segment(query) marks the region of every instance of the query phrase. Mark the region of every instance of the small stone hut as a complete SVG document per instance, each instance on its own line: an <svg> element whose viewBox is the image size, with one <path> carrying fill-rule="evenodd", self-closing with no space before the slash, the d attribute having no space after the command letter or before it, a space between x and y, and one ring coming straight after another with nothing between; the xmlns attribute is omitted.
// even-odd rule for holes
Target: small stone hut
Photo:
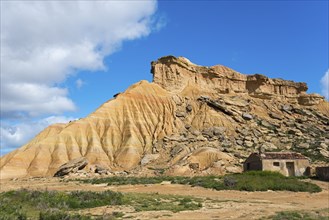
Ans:
<svg viewBox="0 0 329 220"><path fill-rule="evenodd" d="M248 157L244 163L244 171L256 170L271 171L276 171L281 173L286 176L297 176L310 175L310 166L308 158L299 153L293 152L266 152L262 153L253 153Z"/></svg>

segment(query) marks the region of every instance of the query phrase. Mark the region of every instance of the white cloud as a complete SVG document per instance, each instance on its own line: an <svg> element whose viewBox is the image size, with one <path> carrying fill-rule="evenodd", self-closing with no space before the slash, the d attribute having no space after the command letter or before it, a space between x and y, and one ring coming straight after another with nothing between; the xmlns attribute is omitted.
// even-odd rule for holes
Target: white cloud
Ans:
<svg viewBox="0 0 329 220"><path fill-rule="evenodd" d="M66 111L71 111L76 108L73 101L69 99L67 89L57 86L78 70L101 70L106 68L103 63L103 58L119 49L123 41L136 39L148 35L156 24L151 16L155 13L157 5L155 1L1 1L1 112L3 116L14 115L19 112L31 116L46 114L56 114Z"/></svg>
<svg viewBox="0 0 329 220"><path fill-rule="evenodd" d="M323 94L328 101L329 99L329 68L327 71L321 79L321 88L322 96Z"/></svg>
<svg viewBox="0 0 329 220"><path fill-rule="evenodd" d="M79 90L85 83L82 79L79 79L81 78L77 79L75 83L76 83L76 86Z"/></svg>
<svg viewBox="0 0 329 220"><path fill-rule="evenodd" d="M1 111L7 113L8 117L13 116L17 113L21 111L26 112L31 116L36 116L45 113L59 114L64 111L71 110L71 111L75 110L75 105L70 99L66 97L68 93L66 89L34 83L16 83L14 82L1 85Z"/></svg>
<svg viewBox="0 0 329 220"><path fill-rule="evenodd" d="M14 125L9 125L3 124L0 129L0 146L2 146L2 152L4 153L8 152L13 149L24 144L45 128L50 125L56 123L66 123L70 121L75 120L74 118L69 118L62 116L52 116L46 118L35 121L27 121Z"/></svg>

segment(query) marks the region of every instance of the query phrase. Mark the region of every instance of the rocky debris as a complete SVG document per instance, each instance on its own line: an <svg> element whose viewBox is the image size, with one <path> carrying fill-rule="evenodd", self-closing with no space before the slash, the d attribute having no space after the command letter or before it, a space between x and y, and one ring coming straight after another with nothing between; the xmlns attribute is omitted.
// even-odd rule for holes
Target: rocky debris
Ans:
<svg viewBox="0 0 329 220"><path fill-rule="evenodd" d="M182 151L184 150L184 146L182 145L176 145L176 146L172 148L170 153L171 157L173 157L177 155Z"/></svg>
<svg viewBox="0 0 329 220"><path fill-rule="evenodd" d="M322 156L326 158L329 158L329 151L325 149L320 149L319 151Z"/></svg>
<svg viewBox="0 0 329 220"><path fill-rule="evenodd" d="M324 143L320 143L318 148L319 152L323 157L328 158L329 158L329 149L328 145Z"/></svg>
<svg viewBox="0 0 329 220"><path fill-rule="evenodd" d="M56 173L54 175L55 177L59 177L67 175L71 173L75 173L79 170L81 170L88 164L88 160L84 157L79 157L81 158L78 158L71 160L68 162L60 166Z"/></svg>
<svg viewBox="0 0 329 220"><path fill-rule="evenodd" d="M226 130L226 128L224 127L209 127L211 128L204 129L202 132L203 135L207 137L212 138L216 136L218 137L219 136L225 132Z"/></svg>
<svg viewBox="0 0 329 220"><path fill-rule="evenodd" d="M292 110L292 106L290 105L289 105L285 104L287 105L283 105L281 109L283 111L289 114L293 113L291 112Z"/></svg>
<svg viewBox="0 0 329 220"><path fill-rule="evenodd" d="M199 163L191 163L190 162L189 167L194 170L198 170L199 168Z"/></svg>
<svg viewBox="0 0 329 220"><path fill-rule="evenodd" d="M263 149L265 151L270 151L270 152L278 149L278 147L274 145L274 144L269 142L265 142L265 143L261 145L261 149Z"/></svg>
<svg viewBox="0 0 329 220"><path fill-rule="evenodd" d="M186 107L186 111L189 112L191 112L193 109L192 105L188 104Z"/></svg>
<svg viewBox="0 0 329 220"><path fill-rule="evenodd" d="M253 146L255 144L251 141L245 140L244 142L244 146L248 147L249 148Z"/></svg>
<svg viewBox="0 0 329 220"><path fill-rule="evenodd" d="M185 129L189 130L191 127L191 125L189 124L185 124Z"/></svg>
<svg viewBox="0 0 329 220"><path fill-rule="evenodd" d="M147 154L142 158L141 163L142 166L148 164L153 161L159 158L160 155L158 154Z"/></svg>
<svg viewBox="0 0 329 220"><path fill-rule="evenodd" d="M252 120L253 118L253 116L252 115L247 113L243 113L242 115L243 119L248 120Z"/></svg>
<svg viewBox="0 0 329 220"><path fill-rule="evenodd" d="M282 115L272 112L271 113L270 111L269 116L274 119L281 120L283 119Z"/></svg>
<svg viewBox="0 0 329 220"><path fill-rule="evenodd" d="M186 113L184 112L176 112L175 116L176 114L176 117L182 118L185 118L186 117Z"/></svg>
<svg viewBox="0 0 329 220"><path fill-rule="evenodd" d="M126 171L116 171L112 173L116 176L127 176L129 173Z"/></svg>
<svg viewBox="0 0 329 220"><path fill-rule="evenodd" d="M321 120L324 125L329 125L329 117L327 117L320 113L316 111L314 111L314 114Z"/></svg>
<svg viewBox="0 0 329 220"><path fill-rule="evenodd" d="M309 145L311 144L307 143L303 142L305 143L301 143L297 146L300 148L305 149L307 149L311 146Z"/></svg>
<svg viewBox="0 0 329 220"><path fill-rule="evenodd" d="M101 165L97 164L96 163L94 172L100 174L107 174L107 175L111 173L109 169Z"/></svg>
<svg viewBox="0 0 329 220"><path fill-rule="evenodd" d="M268 129L274 130L275 128L275 126L271 123L269 123L269 122L265 120L261 120L260 123L260 125Z"/></svg>
<svg viewBox="0 0 329 220"><path fill-rule="evenodd" d="M235 114L224 104L222 104L213 100L208 97L204 96L201 96L198 100L202 102L204 102L208 104L208 106L209 106L217 110L221 111L226 114L231 116Z"/></svg>

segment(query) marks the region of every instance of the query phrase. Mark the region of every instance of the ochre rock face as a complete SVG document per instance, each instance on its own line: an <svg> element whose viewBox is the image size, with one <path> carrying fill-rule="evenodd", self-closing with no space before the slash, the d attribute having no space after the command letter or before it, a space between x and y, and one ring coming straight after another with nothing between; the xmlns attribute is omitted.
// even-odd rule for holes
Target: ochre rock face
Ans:
<svg viewBox="0 0 329 220"><path fill-rule="evenodd" d="M303 152L325 161L329 159L329 104L318 94L306 94L307 87L305 83L297 83L280 79L271 79L260 74L245 75L223 66L204 67L193 64L185 58L169 56L152 62L153 82L140 81L105 103L87 117L67 124L56 124L48 127L27 144L1 158L0 169L0 178L6 178L36 176L53 176L60 166L75 158L85 157L88 161L87 170L92 166L99 165L111 171L127 171L137 175L148 174L160 169L169 175L190 175L221 174L241 171L241 162L252 152L261 147L267 150L291 150Z"/></svg>
<svg viewBox="0 0 329 220"><path fill-rule="evenodd" d="M212 94L243 93L256 97L265 98L273 98L274 95L283 99L298 102L302 104L308 103L308 99L312 100L311 103L316 104L323 100L323 97L315 95L308 95L304 93L308 90L306 83L298 83L281 79L271 79L261 74L249 75L245 75L224 66L218 65L210 67L199 66L192 63L185 58L178 58L171 56L159 58L159 60L152 63L152 71L154 78L154 82L169 91L180 92L188 86L193 86L204 92L208 92ZM298 99L301 95L304 98Z"/></svg>

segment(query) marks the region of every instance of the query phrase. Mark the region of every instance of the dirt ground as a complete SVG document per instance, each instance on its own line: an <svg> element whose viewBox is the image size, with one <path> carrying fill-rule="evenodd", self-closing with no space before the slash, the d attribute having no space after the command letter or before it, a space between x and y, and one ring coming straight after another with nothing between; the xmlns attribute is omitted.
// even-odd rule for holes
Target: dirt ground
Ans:
<svg viewBox="0 0 329 220"><path fill-rule="evenodd" d="M195 196L204 200L202 209L191 211L185 211L174 213L167 211L153 211L135 212L132 207L124 206L113 207L108 206L89 209L80 212L84 213L99 214L110 213L114 211L119 211L125 213L124 218L137 219L169 219L173 220L188 219L190 220L195 219L257 219L270 216L280 211L293 211L318 212L319 210L328 209L323 212L328 212L329 204L329 183L320 181L310 180L321 187L323 191L319 193L289 192L285 191L275 192L276 191L256 192L226 191L219 191L197 187L192 187L184 185L172 184L133 185L111 186L104 184L94 185L81 183L72 181L64 182L57 178L36 178L32 179L6 180L1 180L0 185L0 192L23 188L45 190L86 190L97 191L110 190L122 192L145 193L152 193Z"/></svg>

